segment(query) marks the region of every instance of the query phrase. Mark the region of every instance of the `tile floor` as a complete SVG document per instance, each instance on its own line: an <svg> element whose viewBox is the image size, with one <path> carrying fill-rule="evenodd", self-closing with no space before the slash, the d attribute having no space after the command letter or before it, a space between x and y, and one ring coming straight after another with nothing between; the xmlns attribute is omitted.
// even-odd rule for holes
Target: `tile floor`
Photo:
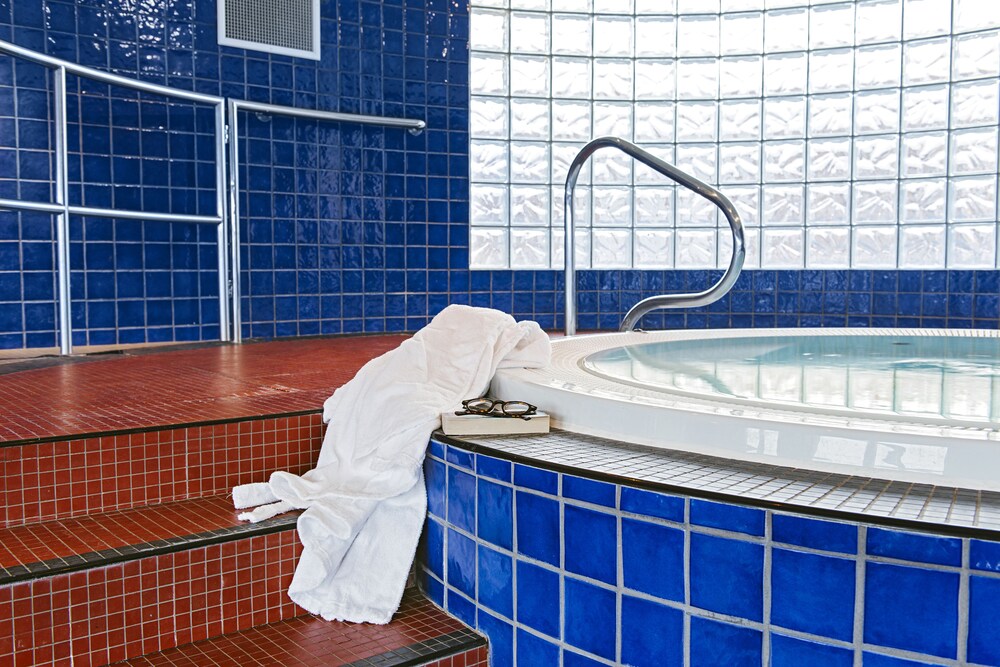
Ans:
<svg viewBox="0 0 1000 667"><path fill-rule="evenodd" d="M339 665L374 667L381 665L419 665L459 649L475 649L484 645L485 641L458 621L435 607L414 588L404 595L403 603L392 624L386 626L358 625L325 621L315 616L304 616L210 640L170 649L157 654L133 659L124 664L146 667L194 667L244 665L281 665L285 667L312 667ZM455 656L435 664L450 667L486 665L484 649L479 656L456 662Z"/></svg>
<svg viewBox="0 0 1000 667"><path fill-rule="evenodd" d="M173 425L189 424L319 409L333 390L350 380L364 363L399 345L407 337L402 335L371 336L277 341L205 347L148 354L124 354L89 363L73 363L0 374L0 444Z"/></svg>

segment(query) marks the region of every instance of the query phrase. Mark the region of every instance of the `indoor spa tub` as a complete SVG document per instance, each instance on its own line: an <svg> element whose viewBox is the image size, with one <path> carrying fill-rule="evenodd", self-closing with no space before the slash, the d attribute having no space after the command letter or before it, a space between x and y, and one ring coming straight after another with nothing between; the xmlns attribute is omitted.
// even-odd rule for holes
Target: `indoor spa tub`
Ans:
<svg viewBox="0 0 1000 667"><path fill-rule="evenodd" d="M747 461L762 461L784 466L975 489L1000 490L1000 334L985 330L774 329L609 334L573 337L554 341L552 367L538 370L501 370L491 386L495 396L528 401L551 414L555 428L628 442Z"/></svg>
<svg viewBox="0 0 1000 667"><path fill-rule="evenodd" d="M432 437L424 467L428 496L428 516L418 562L418 583L433 601L488 636L493 667L706 666L831 667L1000 666L996 610L1000 608L1000 379L997 331L774 329L605 334L555 339L549 368L499 371L491 388L494 397L527 401L552 414L555 430L545 435Z"/></svg>

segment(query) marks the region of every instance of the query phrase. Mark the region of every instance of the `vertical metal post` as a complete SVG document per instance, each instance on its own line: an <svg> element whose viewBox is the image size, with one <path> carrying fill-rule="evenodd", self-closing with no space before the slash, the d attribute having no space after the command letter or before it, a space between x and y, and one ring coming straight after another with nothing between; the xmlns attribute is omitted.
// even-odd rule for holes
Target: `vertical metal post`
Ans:
<svg viewBox="0 0 1000 667"><path fill-rule="evenodd" d="M565 317L564 328L566 336L571 336L576 333L577 315L575 263L575 257L574 190L581 166L577 165L575 170L571 169L568 175L564 195L565 237L564 241L565 275L565 303L564 307Z"/></svg>
<svg viewBox="0 0 1000 667"><path fill-rule="evenodd" d="M68 161L66 99L66 68L61 66L54 69L54 115L55 191L56 203L62 206L62 212L56 215L56 237L59 341L60 354L69 356L72 352L72 323L70 277L70 236L69 232L70 220L68 174Z"/></svg>
<svg viewBox="0 0 1000 667"><path fill-rule="evenodd" d="M220 340L225 341L232 340L230 316L230 288L232 277L229 270L228 247L228 233L226 213L227 199L222 185L226 182L226 143L225 111L224 104L220 101L215 106L215 110L216 214L220 220L217 226L217 248L220 332Z"/></svg>
<svg viewBox="0 0 1000 667"><path fill-rule="evenodd" d="M241 291L240 287L241 273L240 250L241 242L239 224L240 213L239 198L239 160L238 137L238 107L235 100L228 99L228 154L229 178L228 182L229 206L229 241L231 252L231 289L230 294L232 305L232 341L238 343L242 342Z"/></svg>

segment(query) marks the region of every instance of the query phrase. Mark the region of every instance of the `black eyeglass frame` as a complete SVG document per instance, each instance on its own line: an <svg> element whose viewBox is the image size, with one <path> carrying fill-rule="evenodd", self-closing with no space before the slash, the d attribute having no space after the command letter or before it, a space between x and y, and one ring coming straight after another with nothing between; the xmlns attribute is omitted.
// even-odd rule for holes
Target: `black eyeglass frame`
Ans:
<svg viewBox="0 0 1000 667"><path fill-rule="evenodd" d="M462 401L463 410L455 411L456 415L472 414L500 418L518 418L530 421L530 417L537 414L537 407L526 402L514 400L510 401L481 397L479 398L466 399ZM521 412L512 412L507 410L514 405L524 406L528 409ZM482 402L484 407L469 407L473 402Z"/></svg>

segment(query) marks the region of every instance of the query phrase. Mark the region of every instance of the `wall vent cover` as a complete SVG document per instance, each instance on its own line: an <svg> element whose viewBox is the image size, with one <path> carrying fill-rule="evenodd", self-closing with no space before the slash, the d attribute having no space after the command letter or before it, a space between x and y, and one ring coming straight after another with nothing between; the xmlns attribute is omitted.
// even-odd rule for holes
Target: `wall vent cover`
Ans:
<svg viewBox="0 0 1000 667"><path fill-rule="evenodd" d="M320 59L320 25L319 0L218 0L219 44L266 52L315 59Z"/></svg>

